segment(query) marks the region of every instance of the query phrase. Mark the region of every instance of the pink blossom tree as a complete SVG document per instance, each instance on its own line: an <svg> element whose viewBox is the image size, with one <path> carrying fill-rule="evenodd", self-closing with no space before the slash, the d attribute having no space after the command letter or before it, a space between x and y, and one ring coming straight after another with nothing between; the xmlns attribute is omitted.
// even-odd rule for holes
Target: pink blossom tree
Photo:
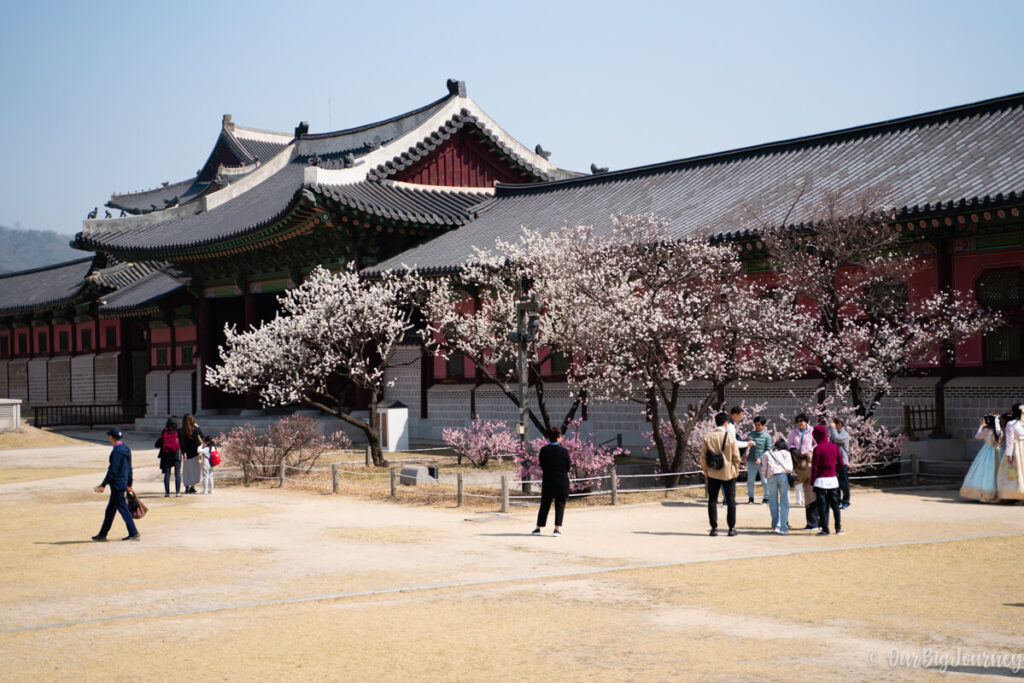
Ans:
<svg viewBox="0 0 1024 683"><path fill-rule="evenodd" d="M577 419L571 422L561 444L569 452L571 465L570 472L570 491L576 493L587 491L595 488L595 482L585 480L603 476L614 463L615 456L628 455L628 450L600 445L596 442L596 437L592 434L584 437L580 432L581 420ZM540 481L542 473L539 463L539 450L549 443L545 437L531 440L529 448L517 450L514 459L518 467L521 478L525 480Z"/></svg>
<svg viewBox="0 0 1024 683"><path fill-rule="evenodd" d="M206 383L233 394L258 390L261 403L266 406L302 404L331 414L362 431L369 443L374 465L385 465L379 436L380 416L376 407L388 384L384 375L394 361L394 349L413 328L413 298L431 285L413 273L385 273L372 280L364 280L351 266L335 273L318 266L299 287L285 292L279 299L280 309L276 318L244 332L227 325L225 343L220 349L221 364L208 368ZM370 419L353 416L351 391L361 389L369 395Z"/></svg>
<svg viewBox="0 0 1024 683"><path fill-rule="evenodd" d="M800 349L809 371L819 375L824 385L842 385L858 416L869 419L892 388L892 379L908 371L912 363L927 364L948 360L955 343L995 328L1000 318L983 310L973 300L949 290L913 297L912 279L926 264L908 252L911 244L895 226L895 212L884 203L884 191L874 190L857 193L839 190L824 193L813 209L811 218L799 226L787 225L788 217L776 225L762 219L758 231L776 276L777 287L791 296L793 307L789 314L808 323L797 328L792 342Z"/></svg>
<svg viewBox="0 0 1024 683"><path fill-rule="evenodd" d="M490 421L474 420L468 429L444 429L442 433L443 441L461 457L466 457L475 467L484 467L492 459L501 462L506 457L512 457L521 450L519 437L509 431L507 424L500 421Z"/></svg>

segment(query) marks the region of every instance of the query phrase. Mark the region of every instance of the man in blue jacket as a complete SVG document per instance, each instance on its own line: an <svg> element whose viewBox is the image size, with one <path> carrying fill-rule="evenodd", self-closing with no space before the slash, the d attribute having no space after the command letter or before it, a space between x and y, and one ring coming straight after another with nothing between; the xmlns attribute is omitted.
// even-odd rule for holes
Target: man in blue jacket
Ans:
<svg viewBox="0 0 1024 683"><path fill-rule="evenodd" d="M132 490L133 477L131 459L131 452L128 446L122 442L122 431L113 427L106 433L112 446L107 473L102 483L94 489L101 494L106 486L110 485L110 497L106 509L103 524L99 533L91 539L95 541L105 541L112 524L115 513L119 511L125 522L129 535L122 540L140 540L140 535L135 525L126 500L126 492Z"/></svg>

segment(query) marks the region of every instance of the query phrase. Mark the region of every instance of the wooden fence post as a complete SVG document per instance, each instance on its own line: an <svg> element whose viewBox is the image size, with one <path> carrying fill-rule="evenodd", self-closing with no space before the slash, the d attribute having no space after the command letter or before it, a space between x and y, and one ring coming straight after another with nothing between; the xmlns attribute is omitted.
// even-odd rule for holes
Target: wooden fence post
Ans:
<svg viewBox="0 0 1024 683"><path fill-rule="evenodd" d="M501 513L509 513L509 479L507 473L502 473L501 478Z"/></svg>
<svg viewBox="0 0 1024 683"><path fill-rule="evenodd" d="M364 449L365 466L369 468L372 464L372 459L371 448L369 444L367 444Z"/></svg>
<svg viewBox="0 0 1024 683"><path fill-rule="evenodd" d="M332 463L331 467L332 473L332 492L337 494L339 487L339 475L337 463Z"/></svg>
<svg viewBox="0 0 1024 683"><path fill-rule="evenodd" d="M392 498L397 498L396 477L396 467L392 466L390 469L390 494Z"/></svg>
<svg viewBox="0 0 1024 683"><path fill-rule="evenodd" d="M918 457L915 453L911 453L911 482L912 486L917 486L918 484L919 464Z"/></svg>
<svg viewBox="0 0 1024 683"><path fill-rule="evenodd" d="M611 505L617 505L617 496L618 492L617 487L617 483L616 468L613 464L610 469L611 495Z"/></svg>
<svg viewBox="0 0 1024 683"><path fill-rule="evenodd" d="M286 471L286 463L282 460L280 464L279 477L279 487L283 487L285 481Z"/></svg>
<svg viewBox="0 0 1024 683"><path fill-rule="evenodd" d="M460 507L464 504L464 488L463 473L459 472L457 475L457 506Z"/></svg>

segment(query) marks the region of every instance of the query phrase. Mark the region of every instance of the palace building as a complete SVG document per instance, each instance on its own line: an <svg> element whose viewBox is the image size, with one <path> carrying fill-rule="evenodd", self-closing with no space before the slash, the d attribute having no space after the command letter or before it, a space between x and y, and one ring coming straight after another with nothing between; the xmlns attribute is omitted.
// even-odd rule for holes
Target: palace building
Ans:
<svg viewBox="0 0 1024 683"><path fill-rule="evenodd" d="M225 115L214 147L195 177L144 192L112 195L106 205L120 216L86 218L72 245L93 254L72 262L0 276L0 397L18 398L58 420L76 410L159 423L169 414L198 413L208 426L221 419L262 415L256 396L227 395L203 383L204 366L215 363L225 324L252 326L275 315L277 294L299 283L316 265L384 269L405 264L436 275L453 274L479 248L517 236L522 226L549 231L570 223L610 228L612 214L652 213L667 220L672 235L706 234L711 240L731 240L743 248L749 272L760 270L758 239L748 231L752 214L779 221L804 187L789 220L806 218L826 189L886 187L898 213L896 227L926 268L913 282L922 292L952 286L1005 313L1006 327L960 345L951 364L918 368L902 381L879 415L897 427L904 403L936 405L947 429L960 437L972 434L980 414L1024 397L1024 93L855 128L613 172L574 173L554 166L539 145L532 149L511 137L469 97L462 82L449 81L446 96L388 120L330 133L312 133L303 121L290 134L243 127ZM496 388L480 383L470 362L425 357L417 346L402 350L414 363L398 369L389 397L409 406L413 438L436 439L443 427L464 427L472 417L515 420L515 408ZM594 404L586 416L592 430L636 444L650 427L640 406ZM767 400L773 414L796 407L791 391L810 393L817 381L745 386L746 401ZM569 401L568 390L554 386L555 404Z"/></svg>

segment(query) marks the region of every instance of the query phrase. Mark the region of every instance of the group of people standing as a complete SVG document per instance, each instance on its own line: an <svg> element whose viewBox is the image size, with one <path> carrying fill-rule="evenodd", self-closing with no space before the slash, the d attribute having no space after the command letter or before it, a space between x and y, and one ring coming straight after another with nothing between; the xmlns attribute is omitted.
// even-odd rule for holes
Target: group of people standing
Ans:
<svg viewBox="0 0 1024 683"><path fill-rule="evenodd" d="M213 466L211 462L211 452L216 447L212 439L204 436L191 414L185 414L180 427L174 417L169 417L165 424L165 428L154 444L158 451L159 464L164 478L165 498L170 496L170 478L173 471L175 484L175 497L180 496L182 484L186 494L197 494L196 485L202 482L204 494L212 494L214 489Z"/></svg>
<svg viewBox="0 0 1024 683"><path fill-rule="evenodd" d="M1006 415L990 414L983 417L975 437L983 442L961 486L960 493L962 497L983 502L1010 501L1024 500L1024 468L1021 463L1024 453L1024 425L1022 419L1024 404L1016 403Z"/></svg>
<svg viewBox="0 0 1024 683"><path fill-rule="evenodd" d="M760 474L764 490L762 501L770 507L772 533L789 534L789 488L796 487L796 504L805 506L807 530L817 530L819 535L829 535L829 511L833 515L835 532L842 535L841 510L850 507L849 470L849 435L841 418L833 418L831 426L820 425L810 428L806 415L797 415L794 427L785 439L779 438L773 442L764 417L754 418L754 429L741 441L736 429L743 416L743 408L735 407L728 413L718 413L715 417L716 427L705 437L700 454L700 465L707 481L710 536L718 536L718 496L722 490L727 514L728 536L736 536L736 484L744 456L746 460L748 503L753 504L756 479Z"/></svg>

